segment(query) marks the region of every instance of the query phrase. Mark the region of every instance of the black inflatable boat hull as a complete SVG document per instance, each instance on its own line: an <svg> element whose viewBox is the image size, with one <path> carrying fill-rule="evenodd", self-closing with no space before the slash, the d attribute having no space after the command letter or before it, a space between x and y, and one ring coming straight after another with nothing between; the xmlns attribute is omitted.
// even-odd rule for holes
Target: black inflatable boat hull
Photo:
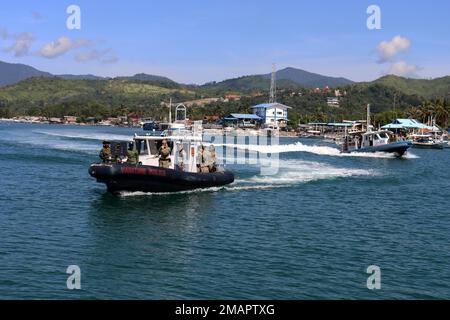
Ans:
<svg viewBox="0 0 450 320"><path fill-rule="evenodd" d="M115 164L92 164L89 169L89 174L97 179L98 183L105 183L109 192L116 193L122 191L129 191L134 192L136 191L162 193L183 191L228 185L234 181L234 174L228 171L211 173L196 173L186 172L158 167L141 165Z"/></svg>

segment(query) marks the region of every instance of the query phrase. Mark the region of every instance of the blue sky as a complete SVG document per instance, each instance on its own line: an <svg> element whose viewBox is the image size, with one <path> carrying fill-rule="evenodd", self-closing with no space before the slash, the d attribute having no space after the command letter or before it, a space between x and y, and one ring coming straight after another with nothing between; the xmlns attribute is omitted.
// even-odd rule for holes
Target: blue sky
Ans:
<svg viewBox="0 0 450 320"><path fill-rule="evenodd" d="M201 83L243 75L270 72L272 63L276 63L278 69L289 66L327 75L346 77L357 81L372 80L388 73L414 77L436 77L450 75L450 2L446 0L424 1L348 0L344 1L262 0L203 0L181 1L177 0L117 1L34 1L17 0L4 2L0 6L0 60L28 64L42 70L58 74L66 73L77 74L89 73L107 76L130 75L141 72L163 75L184 83ZM73 3L81 8L81 30L69 30L66 26L66 8ZM381 10L381 30L369 30L366 25L368 5L377 4Z"/></svg>

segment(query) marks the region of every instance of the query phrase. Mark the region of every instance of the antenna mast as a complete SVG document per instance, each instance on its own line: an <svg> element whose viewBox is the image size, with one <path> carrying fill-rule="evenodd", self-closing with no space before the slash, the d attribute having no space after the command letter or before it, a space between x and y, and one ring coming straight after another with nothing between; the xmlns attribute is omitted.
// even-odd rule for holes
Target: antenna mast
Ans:
<svg viewBox="0 0 450 320"><path fill-rule="evenodd" d="M370 104L367 104L367 132L370 132L371 131L370 127L371 125L370 110Z"/></svg>
<svg viewBox="0 0 450 320"><path fill-rule="evenodd" d="M269 103L274 103L276 100L276 67L274 62L272 65L272 67L271 84L270 88L270 92Z"/></svg>
<svg viewBox="0 0 450 320"><path fill-rule="evenodd" d="M170 98L169 107L169 122L171 125L172 121L171 109L172 107L172 98Z"/></svg>

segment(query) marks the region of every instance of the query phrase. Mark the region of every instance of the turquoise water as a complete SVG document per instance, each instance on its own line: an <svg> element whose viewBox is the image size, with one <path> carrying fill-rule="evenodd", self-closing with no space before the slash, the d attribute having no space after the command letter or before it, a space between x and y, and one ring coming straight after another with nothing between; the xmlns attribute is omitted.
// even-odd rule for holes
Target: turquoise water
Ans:
<svg viewBox="0 0 450 320"><path fill-rule="evenodd" d="M55 299L89 298L154 299L357 299L417 299L450 298L450 263L449 168L450 150L413 150L406 159L395 159L378 156L343 156L325 142L282 139L283 146L277 147L280 159L280 172L273 176L261 176L257 165L227 165L236 174L236 182L228 187L170 195L128 193L112 196L86 172L89 164L96 161L102 139L126 139L137 130L132 129L14 124L0 124L0 164L1 172L0 195L0 299L34 298ZM81 290L68 290L66 269L70 264L81 267ZM367 290L368 265L381 267L381 290Z"/></svg>

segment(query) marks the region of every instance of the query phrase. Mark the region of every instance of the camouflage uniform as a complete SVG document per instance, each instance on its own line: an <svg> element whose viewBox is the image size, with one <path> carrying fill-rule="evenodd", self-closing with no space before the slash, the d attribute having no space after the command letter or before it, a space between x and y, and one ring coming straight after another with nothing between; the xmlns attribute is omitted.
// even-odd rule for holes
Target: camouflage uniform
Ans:
<svg viewBox="0 0 450 320"><path fill-rule="evenodd" d="M112 159L112 154L111 149L108 145L107 147L104 146L101 150L99 156L103 163L110 162Z"/></svg>
<svg viewBox="0 0 450 320"><path fill-rule="evenodd" d="M139 155L137 151L138 150L128 150L127 153L127 163L130 164L138 164L139 162Z"/></svg>
<svg viewBox="0 0 450 320"><path fill-rule="evenodd" d="M208 168L208 172L215 172L216 170L216 158L215 149L213 145L210 145L207 150L205 148L204 155L204 165Z"/></svg>
<svg viewBox="0 0 450 320"><path fill-rule="evenodd" d="M167 146L168 147L161 146L159 149L158 153L160 157L159 160L159 166L165 168L169 168L171 160L170 159L171 148Z"/></svg>
<svg viewBox="0 0 450 320"><path fill-rule="evenodd" d="M199 148L197 156L197 162L198 172L204 173L208 173L209 171L209 169L205 162L206 162L207 152L207 151L203 145L202 144Z"/></svg>

